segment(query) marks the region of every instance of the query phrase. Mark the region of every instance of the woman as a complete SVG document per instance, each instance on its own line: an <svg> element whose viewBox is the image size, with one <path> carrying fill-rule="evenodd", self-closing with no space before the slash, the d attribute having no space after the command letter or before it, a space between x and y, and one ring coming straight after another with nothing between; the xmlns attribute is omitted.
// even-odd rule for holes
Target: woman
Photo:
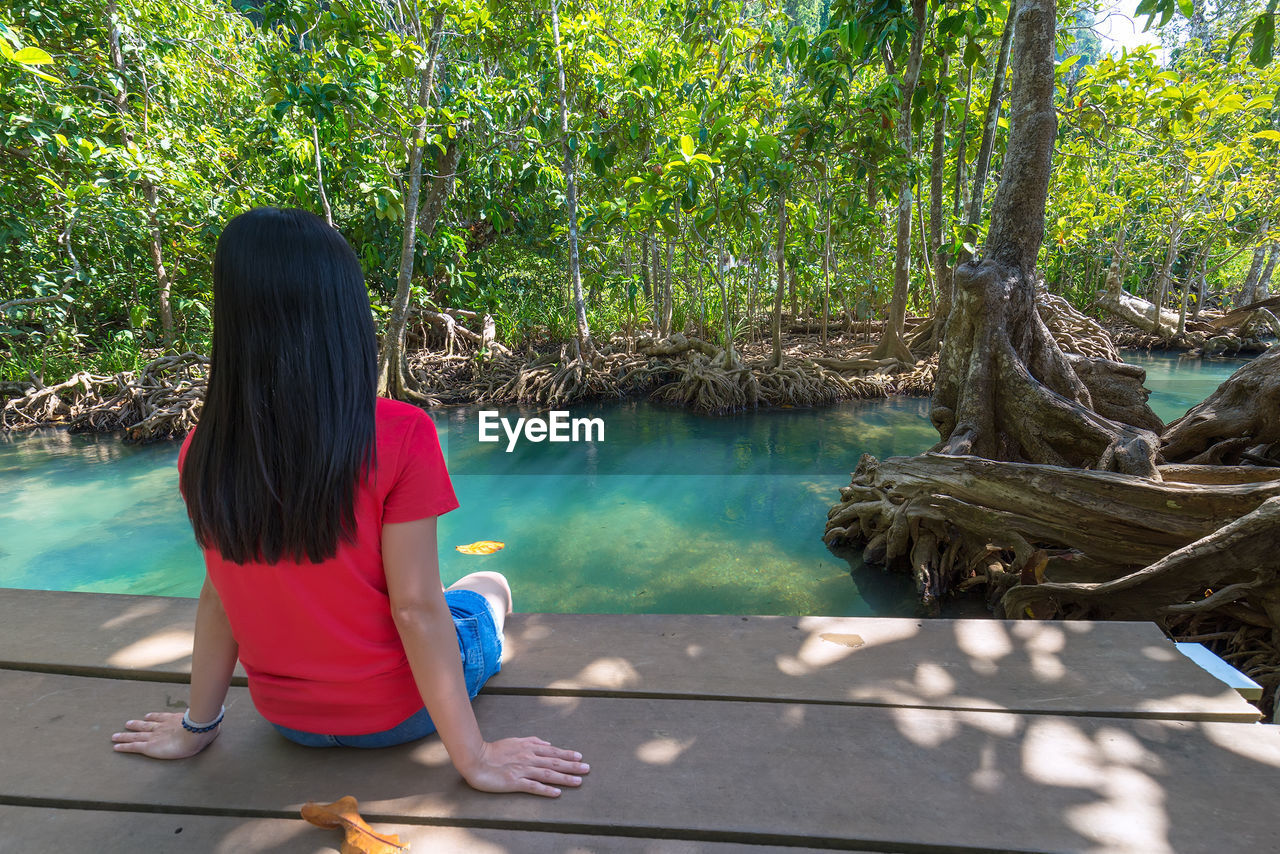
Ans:
<svg viewBox="0 0 1280 854"><path fill-rule="evenodd" d="M223 704L237 658L244 665L254 706L287 738L304 745L378 747L412 741L437 730L457 770L477 790L557 796L589 770L579 754L531 737L484 741L469 702L499 666L503 621L512 604L505 579L496 573L475 573L442 591L437 556L436 517L457 507L432 420L414 406L376 397L376 344L370 307L359 260L341 235L308 211L259 208L232 219L220 237L214 259L214 330L209 387L200 423L188 436L179 457L180 486L207 571L197 609L189 708L185 714L151 713L112 736L115 751L179 759L196 754L217 737L225 710Z"/></svg>

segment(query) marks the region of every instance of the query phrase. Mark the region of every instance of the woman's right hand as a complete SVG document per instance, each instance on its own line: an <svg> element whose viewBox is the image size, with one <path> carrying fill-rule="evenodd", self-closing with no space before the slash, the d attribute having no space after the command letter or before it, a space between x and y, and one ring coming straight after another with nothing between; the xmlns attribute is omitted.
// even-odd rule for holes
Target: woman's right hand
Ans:
<svg viewBox="0 0 1280 854"><path fill-rule="evenodd" d="M581 775L589 772L589 765L582 762L580 753L555 747L544 740L536 737L505 739L493 742L485 742L472 766L462 773L468 784L483 792L523 792L548 797L558 797L561 793L560 786L578 787L581 783Z"/></svg>

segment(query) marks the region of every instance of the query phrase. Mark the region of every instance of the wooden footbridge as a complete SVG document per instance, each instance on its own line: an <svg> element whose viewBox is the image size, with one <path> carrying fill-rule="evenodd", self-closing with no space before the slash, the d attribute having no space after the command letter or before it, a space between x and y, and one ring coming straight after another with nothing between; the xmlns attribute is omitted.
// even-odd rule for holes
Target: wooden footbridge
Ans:
<svg viewBox="0 0 1280 854"><path fill-rule="evenodd" d="M963 851L1219 852L1275 850L1280 833L1280 727L1258 722L1257 709L1182 655L1152 624L812 617L513 615L508 623L504 666L474 704L488 736L535 735L580 750L593 769L581 788L554 800L473 792L456 776L438 739L374 751L308 749L284 741L254 710L241 677L228 695L225 731L202 755L177 763L112 752L109 735L148 710L185 709L195 600L5 589L0 596L0 852L321 852L338 850L340 835L302 822L300 805L354 795L375 830L398 834L413 852L721 854L830 850L926 852Z"/></svg>

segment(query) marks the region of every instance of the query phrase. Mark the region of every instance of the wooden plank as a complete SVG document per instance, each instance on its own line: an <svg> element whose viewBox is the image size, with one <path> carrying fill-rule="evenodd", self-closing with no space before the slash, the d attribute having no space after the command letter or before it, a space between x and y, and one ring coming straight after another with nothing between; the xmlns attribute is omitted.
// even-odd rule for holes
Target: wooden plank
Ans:
<svg viewBox="0 0 1280 854"><path fill-rule="evenodd" d="M535 734L582 751L593 768L585 784L556 800L474 793L455 775L438 739L377 751L307 749L282 740L251 708L245 689L232 689L226 731L208 750L189 762L161 762L112 752L108 736L124 719L177 700L170 685L10 671L0 673L0 802L42 797L73 804L255 812L257 818L292 817L302 802L355 795L367 815L379 821L438 821L512 829L817 847L1069 851L1220 852L1227 839L1236 850L1267 850L1275 841L1274 793L1280 785L1280 729L1260 724L1115 719L924 709L618 698L483 695L475 701L478 718L489 736Z"/></svg>
<svg viewBox="0 0 1280 854"><path fill-rule="evenodd" d="M570 692L841 703L930 708L968 708L1018 712L1258 721L1261 713L1231 689L1185 659L1151 622L932 620L892 618L779 617L537 614L513 619L506 637L512 664L490 682L491 690L525 691L535 686Z"/></svg>
<svg viewBox="0 0 1280 854"><path fill-rule="evenodd" d="M312 826L299 819L262 818L0 805L0 853L74 851L102 854L191 854L328 854L340 847L341 833ZM650 839L467 827L432 826L375 822L374 827L378 832L396 834L412 851L427 854L664 854L819 854L819 849L660 839Z"/></svg>
<svg viewBox="0 0 1280 854"><path fill-rule="evenodd" d="M1053 622L874 618L517 614L509 619L503 670L486 687L488 693L560 692L564 693L813 702L1184 719L1258 721L1260 711L1177 652L1153 624L1136 622ZM194 599L0 589L0 666L92 675L120 674L174 680L189 672Z"/></svg>

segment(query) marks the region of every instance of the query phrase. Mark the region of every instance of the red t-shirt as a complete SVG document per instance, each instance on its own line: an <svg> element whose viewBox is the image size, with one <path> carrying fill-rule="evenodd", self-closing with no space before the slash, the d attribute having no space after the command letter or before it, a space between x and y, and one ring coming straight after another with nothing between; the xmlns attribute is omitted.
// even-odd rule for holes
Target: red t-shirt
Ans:
<svg viewBox="0 0 1280 854"><path fill-rule="evenodd" d="M458 507L442 454L435 426L428 414L411 405L379 397L376 409L376 476L358 486L355 499L356 539L351 543L339 539L336 556L319 564L291 562L236 564L223 560L216 548L204 551L206 569L228 615L256 709L269 721L294 729L336 735L366 734L391 728L423 707L391 612L381 554L381 526L440 515ZM181 448L178 465L181 471L191 433Z"/></svg>

